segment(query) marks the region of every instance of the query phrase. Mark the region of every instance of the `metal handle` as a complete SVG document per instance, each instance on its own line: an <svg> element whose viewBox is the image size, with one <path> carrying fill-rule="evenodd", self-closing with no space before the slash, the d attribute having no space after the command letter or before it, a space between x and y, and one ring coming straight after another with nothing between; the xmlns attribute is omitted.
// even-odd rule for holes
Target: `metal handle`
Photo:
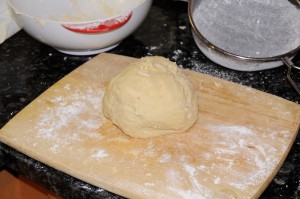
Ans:
<svg viewBox="0 0 300 199"><path fill-rule="evenodd" d="M287 78L291 84L298 93L300 96L300 90L298 86L293 80L291 77L291 72L293 67L294 68L298 70L300 70L300 67L294 65L292 61L287 57L283 57L285 58L282 58L282 60L288 68L287 77Z"/></svg>

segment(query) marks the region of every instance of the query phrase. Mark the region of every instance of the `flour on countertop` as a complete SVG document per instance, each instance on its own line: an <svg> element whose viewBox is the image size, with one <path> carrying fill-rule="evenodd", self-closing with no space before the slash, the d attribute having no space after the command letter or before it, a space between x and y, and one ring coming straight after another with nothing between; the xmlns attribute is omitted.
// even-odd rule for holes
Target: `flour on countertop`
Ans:
<svg viewBox="0 0 300 199"><path fill-rule="evenodd" d="M146 54L149 56L151 56L155 54L154 52L162 48L163 46L163 44L160 44L156 46L145 47L149 52Z"/></svg>
<svg viewBox="0 0 300 199"><path fill-rule="evenodd" d="M175 54L172 56L173 61L174 60L176 60L181 57L179 56L184 52L180 49L176 49L176 51L175 49L173 53Z"/></svg>
<svg viewBox="0 0 300 199"><path fill-rule="evenodd" d="M184 30L186 29L186 26L179 26L179 29Z"/></svg>

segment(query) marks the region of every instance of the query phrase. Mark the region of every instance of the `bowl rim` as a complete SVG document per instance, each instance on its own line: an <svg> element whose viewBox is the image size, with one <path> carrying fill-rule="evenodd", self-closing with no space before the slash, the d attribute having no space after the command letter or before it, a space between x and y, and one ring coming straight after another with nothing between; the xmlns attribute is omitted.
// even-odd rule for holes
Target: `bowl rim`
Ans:
<svg viewBox="0 0 300 199"><path fill-rule="evenodd" d="M129 9L124 11L124 12L118 14L103 18L92 19L88 20L61 20L49 19L45 19L37 17L31 15L20 11L10 2L12 0L6 0L9 6L14 13L14 14L18 15L22 15L32 19L36 21L40 21L44 23L54 23L76 25L91 23L98 23L103 22L125 16L137 9L147 1L149 0L137 0L138 4Z"/></svg>

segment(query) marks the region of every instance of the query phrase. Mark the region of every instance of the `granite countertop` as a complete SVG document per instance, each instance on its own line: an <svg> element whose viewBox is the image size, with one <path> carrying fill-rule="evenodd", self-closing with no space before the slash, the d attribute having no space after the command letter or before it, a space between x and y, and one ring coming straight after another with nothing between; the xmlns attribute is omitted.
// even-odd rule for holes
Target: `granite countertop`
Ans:
<svg viewBox="0 0 300 199"><path fill-rule="evenodd" d="M192 37L187 12L187 3L168 0L155 0L147 18L139 29L126 39L117 47L109 52L138 58L148 55L157 55L164 56L176 62L179 66L235 82L275 95L294 102L299 103L300 97L286 79L287 68L283 66L273 69L255 72L242 72L230 70L216 64L205 57L197 47ZM0 129L16 114L39 95L56 82L77 67L92 58L92 56L72 56L60 53L54 49L39 42L27 35L24 31L21 31L0 45ZM64 198L123 198L79 180L45 165L19 152L0 142L0 170L5 169L23 176L43 186L49 190ZM267 188L260 198L300 198L300 139L299 134L286 160L276 176ZM300 83L300 71L293 73L293 78ZM293 60L295 64L300 65L300 53Z"/></svg>

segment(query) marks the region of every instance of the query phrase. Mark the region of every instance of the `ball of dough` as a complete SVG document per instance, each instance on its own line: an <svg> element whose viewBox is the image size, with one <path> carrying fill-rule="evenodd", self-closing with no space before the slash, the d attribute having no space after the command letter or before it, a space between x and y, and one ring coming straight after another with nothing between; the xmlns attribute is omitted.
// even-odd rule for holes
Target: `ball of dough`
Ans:
<svg viewBox="0 0 300 199"><path fill-rule="evenodd" d="M196 92L192 83L179 69L177 65L165 58L157 56L151 57L144 57L132 63L122 72L111 80L105 92L103 103L103 109L104 115L108 118L126 134L133 137L142 138L148 138L168 134L182 132L186 131L194 125L197 119L198 109L198 101Z"/></svg>

